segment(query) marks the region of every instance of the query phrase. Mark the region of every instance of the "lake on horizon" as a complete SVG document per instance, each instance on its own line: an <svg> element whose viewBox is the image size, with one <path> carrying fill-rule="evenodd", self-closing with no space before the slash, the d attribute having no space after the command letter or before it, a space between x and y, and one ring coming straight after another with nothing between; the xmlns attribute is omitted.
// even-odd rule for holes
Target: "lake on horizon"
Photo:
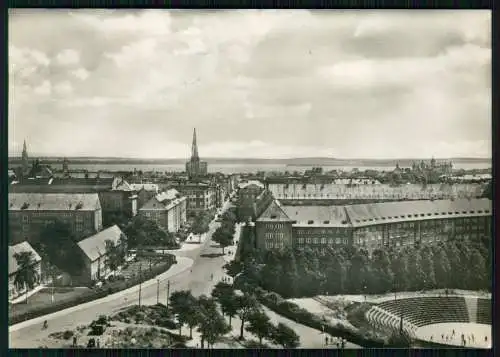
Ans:
<svg viewBox="0 0 500 357"><path fill-rule="evenodd" d="M71 164L70 161L69 166L70 170L88 170L89 172L104 171L128 171L141 170L144 172L148 171L165 172L182 172L186 169L184 164L91 164ZM208 172L220 172L225 174L244 173L250 173L260 171L272 171L283 172L287 171L291 172L295 171L302 172L311 168L314 166L287 166L284 164L216 164L212 165L208 164ZM370 170L388 171L393 170L394 166L373 166L343 165L331 166L322 166L324 171L337 170L351 171L354 167L363 170L372 169ZM492 167L491 163L483 162L478 163L458 163L453 165L453 169L486 169ZM57 169L61 165L53 165Z"/></svg>

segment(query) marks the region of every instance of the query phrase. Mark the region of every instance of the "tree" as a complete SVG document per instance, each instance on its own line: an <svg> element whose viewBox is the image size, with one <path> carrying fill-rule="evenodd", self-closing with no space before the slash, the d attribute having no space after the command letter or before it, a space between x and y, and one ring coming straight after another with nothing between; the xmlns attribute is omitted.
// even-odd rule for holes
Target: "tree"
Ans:
<svg viewBox="0 0 500 357"><path fill-rule="evenodd" d="M224 251L225 247L229 246L232 244L233 240L233 235L225 229L222 227L218 228L212 237L212 240L220 245L222 249L222 253L224 254Z"/></svg>
<svg viewBox="0 0 500 357"><path fill-rule="evenodd" d="M435 279L437 286L443 288L448 287L450 277L451 269L450 263L446 254L444 250L438 247L437 250L433 256L434 262L433 261Z"/></svg>
<svg viewBox="0 0 500 357"><path fill-rule="evenodd" d="M217 332L223 331L225 329L218 318L220 315L217 310L217 307L214 299L205 295L200 295L196 301L196 306L199 312L198 330L201 334L201 346L203 349L205 339L210 345L210 342L217 338Z"/></svg>
<svg viewBox="0 0 500 357"><path fill-rule="evenodd" d="M224 319L216 309L210 309L206 311L204 317L200 321L199 327L198 331L202 334L202 341L207 341L209 347L213 347L213 344L217 341L219 337L230 331L230 327L225 321Z"/></svg>
<svg viewBox="0 0 500 357"><path fill-rule="evenodd" d="M246 293L242 295L237 298L238 303L237 307L238 315L241 321L240 334L240 339L243 339L244 326L250 315L258 309L259 305L255 297Z"/></svg>
<svg viewBox="0 0 500 357"><path fill-rule="evenodd" d="M191 314L191 306L195 304L195 300L190 291L188 290L182 290L180 291L176 291L171 294L169 299L170 303L170 307L172 311L176 315L179 322L179 335L181 335L182 329L183 324L187 322L188 319L190 319L189 315Z"/></svg>
<svg viewBox="0 0 500 357"><path fill-rule="evenodd" d="M423 287L426 289L431 289L435 287L436 285L436 279L435 274L432 254L427 253L429 254L423 254L421 257L420 263L421 265L421 269L423 273Z"/></svg>
<svg viewBox="0 0 500 357"><path fill-rule="evenodd" d="M17 270L14 277L14 284L17 288L19 290L26 288L26 304L28 301L28 294L29 290L34 288L35 284L39 281L40 277L34 266L35 263L32 251L23 251L14 254L14 257L18 266Z"/></svg>
<svg viewBox="0 0 500 357"><path fill-rule="evenodd" d="M133 218L124 228L123 231L127 237L127 243L130 248L136 248L140 246L161 246L169 249L178 248L179 246L175 239L175 237L172 233L162 229L154 222L139 215Z"/></svg>
<svg viewBox="0 0 500 357"><path fill-rule="evenodd" d="M238 312L237 297L234 292L235 291L231 291L228 295L224 295L219 301L219 302L221 306L222 313L229 317L229 326L231 326L231 320L237 313Z"/></svg>
<svg viewBox="0 0 500 357"><path fill-rule="evenodd" d="M84 266L83 258L77 245L78 237L73 234L68 223L61 220L55 220L43 228L39 236L39 242L35 241L33 245L35 249L42 251L46 254L51 262L60 269L74 275L79 275Z"/></svg>
<svg viewBox="0 0 500 357"><path fill-rule="evenodd" d="M106 240L105 242L106 258L105 263L107 267L112 271L114 271L125 262L125 251L121 245L121 243L117 244L110 240Z"/></svg>
<svg viewBox="0 0 500 357"><path fill-rule="evenodd" d="M377 277L377 290L382 293L390 291L392 287L394 279L393 273L391 269L391 263L388 255L385 250L378 250L373 253L373 258L374 276Z"/></svg>
<svg viewBox="0 0 500 357"><path fill-rule="evenodd" d="M279 323L276 328L272 332L272 341L276 344L281 346L284 348L297 348L300 344L300 339L293 329L282 323Z"/></svg>
<svg viewBox="0 0 500 357"><path fill-rule="evenodd" d="M404 253L400 253L400 255L394 258L391 265L394 273L394 277L395 289L402 291L409 287L409 276L408 261L406 256Z"/></svg>
<svg viewBox="0 0 500 357"><path fill-rule="evenodd" d="M282 266L281 278L283 290L285 296L294 297L298 296L299 288L298 284L299 280L299 277L297 265L294 253L287 250L284 259L281 259L280 265Z"/></svg>
<svg viewBox="0 0 500 357"><path fill-rule="evenodd" d="M350 291L354 293L360 293L363 289L363 269L366 264L366 260L364 256L357 251L353 257L352 256L351 263L349 269L348 275L349 283L349 287Z"/></svg>
<svg viewBox="0 0 500 357"><path fill-rule="evenodd" d="M264 312L260 311L255 311L248 316L248 325L246 328L247 331L256 335L259 339L259 343L262 344L262 339L265 337L270 337L273 329L273 325L272 325L268 316Z"/></svg>
<svg viewBox="0 0 500 357"><path fill-rule="evenodd" d="M202 212L202 213L195 214L193 223L191 227L191 231L193 234L200 235L207 232L209 229L209 225L210 219L207 215L207 214Z"/></svg>
<svg viewBox="0 0 500 357"><path fill-rule="evenodd" d="M232 292L233 290L231 285L225 282L220 281L216 284L212 290L212 294L211 292L212 297L213 297L218 300L224 296L226 296Z"/></svg>
<svg viewBox="0 0 500 357"><path fill-rule="evenodd" d="M331 294L340 294L345 291L346 273L347 270L345 266L346 264L343 259L341 255L335 254L331 259L326 269L326 290Z"/></svg>
<svg viewBox="0 0 500 357"><path fill-rule="evenodd" d="M189 338L192 339L192 331L194 327L200 323L204 317L200 310L199 310L196 305L194 297L193 299L193 303L188 306L187 306L184 318L190 330L190 333Z"/></svg>
<svg viewBox="0 0 500 357"><path fill-rule="evenodd" d="M242 272L243 268L243 264L239 261L232 260L224 265L224 267L226 271L227 274L233 278L235 278L238 274Z"/></svg>
<svg viewBox="0 0 500 357"><path fill-rule="evenodd" d="M477 249L473 249L470 258L470 262L469 267L470 271L469 278L470 280L468 286L473 289L481 289L486 288L488 284L486 279L487 273L484 268L485 266L485 260Z"/></svg>

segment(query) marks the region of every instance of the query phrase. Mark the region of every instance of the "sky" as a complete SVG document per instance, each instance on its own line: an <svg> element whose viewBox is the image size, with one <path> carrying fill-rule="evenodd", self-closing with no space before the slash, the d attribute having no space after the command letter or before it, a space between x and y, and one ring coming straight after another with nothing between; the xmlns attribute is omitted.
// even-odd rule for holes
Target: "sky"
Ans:
<svg viewBox="0 0 500 357"><path fill-rule="evenodd" d="M200 157L240 157L273 158L306 157L365 158L491 157L491 15L489 11L386 10L382 11L277 10L205 11L183 10L44 10L16 9L9 12L9 154L18 155L25 139L31 155L151 158L188 158L194 127L197 132Z"/></svg>

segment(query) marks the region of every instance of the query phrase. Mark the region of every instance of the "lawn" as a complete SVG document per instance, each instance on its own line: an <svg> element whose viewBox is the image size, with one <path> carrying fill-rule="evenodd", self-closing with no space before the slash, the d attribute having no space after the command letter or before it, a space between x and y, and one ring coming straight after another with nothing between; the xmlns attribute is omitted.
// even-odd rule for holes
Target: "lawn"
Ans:
<svg viewBox="0 0 500 357"><path fill-rule="evenodd" d="M28 298L28 305L24 301L13 305L9 305L9 316L15 316L24 313L31 310L37 309L44 306L50 305L52 302L52 288L48 287L50 288L45 288L39 291ZM54 287L54 302L64 301L73 299L78 296L82 295L90 291L90 289L85 287Z"/></svg>

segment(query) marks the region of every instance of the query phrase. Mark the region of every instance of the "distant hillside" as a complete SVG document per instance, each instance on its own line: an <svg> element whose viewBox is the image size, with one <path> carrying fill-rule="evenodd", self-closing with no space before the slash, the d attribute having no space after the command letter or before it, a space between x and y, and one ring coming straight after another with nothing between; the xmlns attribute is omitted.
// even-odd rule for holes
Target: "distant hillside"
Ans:
<svg viewBox="0 0 500 357"><path fill-rule="evenodd" d="M246 165L277 165L300 166L358 166L362 167L371 166L395 166L397 162L401 167L410 166L412 162L429 161L429 158L423 158L413 159L409 158L395 159L347 159L316 157L308 158L271 159L255 158L201 158L209 164ZM185 164L186 158L160 159L133 159L129 158L97 157L68 157L69 164L122 164L137 165L141 164L172 165ZM478 163L491 163L491 158L435 158L438 162L446 160L457 164ZM38 157L42 163L49 164L61 164L64 158L62 157ZM9 164L17 164L21 162L20 157L9 157Z"/></svg>

